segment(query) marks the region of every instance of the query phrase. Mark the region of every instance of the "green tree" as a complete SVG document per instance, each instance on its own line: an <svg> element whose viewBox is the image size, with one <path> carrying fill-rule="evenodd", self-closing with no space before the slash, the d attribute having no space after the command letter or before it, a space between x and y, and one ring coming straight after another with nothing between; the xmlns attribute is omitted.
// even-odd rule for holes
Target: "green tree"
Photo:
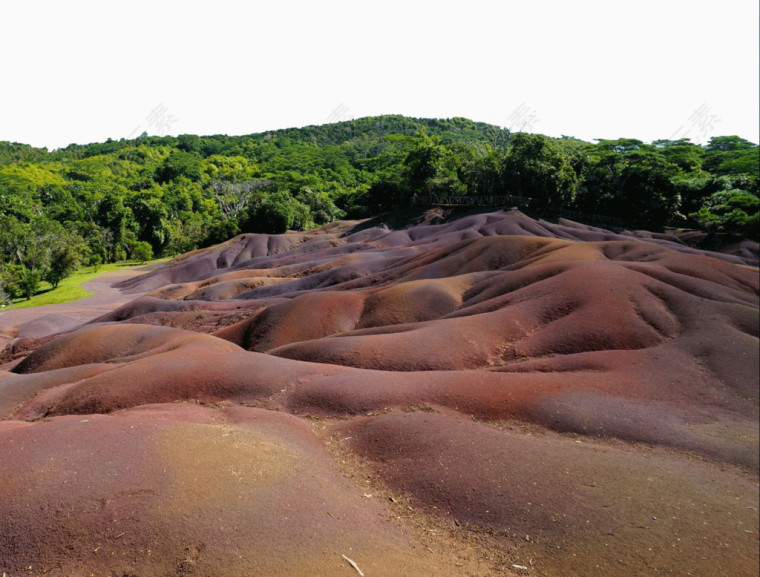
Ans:
<svg viewBox="0 0 760 577"><path fill-rule="evenodd" d="M500 194L502 187L502 171L503 155L499 152L495 150L487 150L483 156L474 158L471 162L465 175L466 186L469 194L488 195Z"/></svg>
<svg viewBox="0 0 760 577"><path fill-rule="evenodd" d="M47 267L43 278L53 286L53 290L57 288L61 280L69 276L74 273L90 254L89 248L81 237L75 233L71 232L63 232L57 239L55 245L51 248L50 261Z"/></svg>
<svg viewBox="0 0 760 577"><path fill-rule="evenodd" d="M43 217L37 217L27 223L20 222L12 216L0 217L0 262L6 263L6 286L18 287L14 291L29 297L36 291L41 278L47 280L56 288L61 279L71 274L89 253L89 248L81 237L74 230L69 230L57 222Z"/></svg>
<svg viewBox="0 0 760 577"><path fill-rule="evenodd" d="M249 180L238 182L226 180L216 180L211 183L211 189L215 198L218 203L222 217L226 220L236 220L244 214L260 190L272 184L271 180Z"/></svg>
<svg viewBox="0 0 760 577"><path fill-rule="evenodd" d="M344 217L345 213L337 207L330 197L326 192L316 192L307 186L303 186L296 194L294 198L307 207L307 212L310 219L315 225L322 225L327 223Z"/></svg>
<svg viewBox="0 0 760 577"><path fill-rule="evenodd" d="M439 137L429 135L425 132L421 132L415 145L407 155L404 161L404 177L407 194L438 195L462 194L466 193L466 186L460 181L458 171L460 164L458 157L442 144Z"/></svg>
<svg viewBox="0 0 760 577"><path fill-rule="evenodd" d="M742 174L748 174L758 178L760 169L760 149L754 144L737 136L712 137L706 148L703 165L704 169L715 175Z"/></svg>
<svg viewBox="0 0 760 577"><path fill-rule="evenodd" d="M66 229L59 223L46 218L42 216L36 217L27 223L21 222L11 216L1 216L0 221L0 255L5 263L20 265L30 271L37 271L41 276L48 269L52 256L52 251L66 234Z"/></svg>
<svg viewBox="0 0 760 577"><path fill-rule="evenodd" d="M192 181L199 181L202 175L200 159L196 156L188 152L178 150L171 153L166 159L156 173L156 178L158 182L162 182L177 181L180 177L184 177Z"/></svg>
<svg viewBox="0 0 760 577"><path fill-rule="evenodd" d="M704 156L704 149L698 145L693 143L688 139L681 139L676 141L666 140L656 140L651 144L660 151L667 161L676 166L684 174L700 173Z"/></svg>
<svg viewBox="0 0 760 577"><path fill-rule="evenodd" d="M23 295L27 300L31 300L31 297L38 292L40 283L40 272L37 270L30 270L22 267L22 273L19 280L19 285Z"/></svg>
<svg viewBox="0 0 760 577"><path fill-rule="evenodd" d="M39 271L30 270L22 265L5 264L0 272L0 284L8 295L12 298L18 298L23 297L29 300L39 290L40 280L40 275Z"/></svg>
<svg viewBox="0 0 760 577"><path fill-rule="evenodd" d="M143 241L134 241L129 244L130 256L133 260L143 263L153 258L153 253L151 245L147 242Z"/></svg>
<svg viewBox="0 0 760 577"><path fill-rule="evenodd" d="M511 148L503 163L503 185L506 193L535 198L539 207L555 209L559 209L574 202L577 190L577 176L565 157L559 146L543 135L523 133L516 133L511 138Z"/></svg>
<svg viewBox="0 0 760 577"><path fill-rule="evenodd" d="M151 246L154 254L160 254L162 249L169 239L170 227L169 227L167 207L163 200L163 193L161 187L155 186L149 190L140 191L129 196L126 202L132 213L137 234L138 240L147 241Z"/></svg>
<svg viewBox="0 0 760 577"><path fill-rule="evenodd" d="M92 267L94 272L98 272L101 267L103 262L101 254L92 253L89 257L88 262L88 266Z"/></svg>
<svg viewBox="0 0 760 577"><path fill-rule="evenodd" d="M268 196L251 210L249 218L244 224L243 230L272 234L280 234L285 232L292 227L296 214L292 200L287 193L283 191L278 192Z"/></svg>
<svg viewBox="0 0 760 577"><path fill-rule="evenodd" d="M0 288L2 291L2 304L6 305L12 303L12 299L23 297L19 282L23 269L22 265L17 265L6 263L0 264Z"/></svg>
<svg viewBox="0 0 760 577"><path fill-rule="evenodd" d="M19 264L22 260L26 251L26 247L28 234L28 226L24 223L20 222L14 215L8 215L0 213L0 262L12 264Z"/></svg>
<svg viewBox="0 0 760 577"><path fill-rule="evenodd" d="M111 262L117 260L116 251L124 241L126 227L132 215L130 210L124 205L124 201L127 197L127 190L120 186L117 186L105 191L97 204L97 208L94 217L94 223L99 227L99 231L91 230L91 238L97 239L97 248L93 247L94 251L102 253L106 261Z"/></svg>
<svg viewBox="0 0 760 577"><path fill-rule="evenodd" d="M760 199L755 195L746 191L737 189L718 191L708 197L699 211L691 216L696 219L698 223L709 231L722 232L732 232L741 234L755 240L760 240Z"/></svg>
<svg viewBox="0 0 760 577"><path fill-rule="evenodd" d="M184 221L179 219L169 222L169 241L165 248L165 253L171 255L181 254L187 252L197 249L199 245L204 239L204 232L202 227L202 223L199 218L189 218Z"/></svg>
<svg viewBox="0 0 760 577"><path fill-rule="evenodd" d="M632 224L653 228L658 228L671 221L678 213L680 199L672 178L678 174L678 167L670 162L656 147L634 139L619 139L614 141L602 140L588 148L589 160L583 176L584 192L581 196L580 203L583 209L619 217Z"/></svg>

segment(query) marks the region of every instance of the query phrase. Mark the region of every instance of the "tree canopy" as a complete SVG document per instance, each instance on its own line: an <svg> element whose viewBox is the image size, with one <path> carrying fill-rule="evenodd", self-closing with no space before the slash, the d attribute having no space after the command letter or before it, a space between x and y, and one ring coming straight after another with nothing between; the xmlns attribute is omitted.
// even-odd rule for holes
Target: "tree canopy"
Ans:
<svg viewBox="0 0 760 577"><path fill-rule="evenodd" d="M43 278L55 284L81 262L110 262L126 259L137 249L141 255L167 256L220 242L239 232L282 232L288 229L306 229L345 217L364 217L405 205L416 195L519 195L534 198L533 209L555 216L566 209L619 218L625 225L654 229L664 226L695 227L758 238L758 146L734 135L714 137L704 147L686 140L658 140L650 144L626 138L585 142L569 137L553 138L537 134L519 133L462 118L420 119L395 115L376 117L241 136L211 135L150 136L71 146L53 151L10 142L0 142L0 258L5 286L22 292Z"/></svg>

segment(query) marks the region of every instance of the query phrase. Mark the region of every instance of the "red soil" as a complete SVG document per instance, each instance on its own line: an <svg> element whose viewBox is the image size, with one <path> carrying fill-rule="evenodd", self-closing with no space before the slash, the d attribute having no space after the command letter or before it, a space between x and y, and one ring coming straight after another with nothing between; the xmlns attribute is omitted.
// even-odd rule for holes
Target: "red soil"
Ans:
<svg viewBox="0 0 760 577"><path fill-rule="evenodd" d="M115 309L82 316L89 326L49 317L24 323L29 336L0 373L0 517L0 570L10 575L144 575L357 574L341 555L354 559L368 575L633 575L758 575L758 295L757 246L744 243L730 255L697 251L675 236L636 231L619 234L566 221L554 224L511 211L444 219L438 216L398 230L358 223L337 223L316 231L275 236L246 234L120 284L131 293L149 293Z"/></svg>
<svg viewBox="0 0 760 577"><path fill-rule="evenodd" d="M703 556L707 557L716 574L750 575L757 570L757 513L752 509L757 499L757 483L679 455L583 442L545 433L491 428L461 417L409 412L362 419L340 427L358 454L370 459L390 487L412 495L412 503L472 528L492 530L506 538L526 539L540 544L544 556L531 572L540 575L590 575L705 574ZM724 573L718 567L731 568Z"/></svg>
<svg viewBox="0 0 760 577"><path fill-rule="evenodd" d="M445 559L412 549L400 529L383 519L381 504L364 499L332 465L331 459L308 424L295 417L257 409L235 408L211 410L187 404L153 405L108 416L62 417L24 427L0 426L0 462L11 465L0 470L0 497L4 506L0 522L3 570L10 574L88 575L105 571L115 575L282 575L351 574L342 554L356 561L368 574L401 575L420 574L433 568L445 575L457 574L445 566Z"/></svg>

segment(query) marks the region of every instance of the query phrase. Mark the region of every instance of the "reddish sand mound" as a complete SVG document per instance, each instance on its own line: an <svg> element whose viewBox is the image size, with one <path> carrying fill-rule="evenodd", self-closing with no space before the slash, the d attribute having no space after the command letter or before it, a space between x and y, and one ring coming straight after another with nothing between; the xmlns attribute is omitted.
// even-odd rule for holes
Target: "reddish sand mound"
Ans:
<svg viewBox="0 0 760 577"><path fill-rule="evenodd" d="M412 496L412 504L468 525L496 531L506 542L511 537L540 543L534 570L541 575L638 575L653 574L714 575L717 566L724 575L755 575L757 570L758 485L733 472L719 472L703 464L667 454L643 454L627 448L590 444L545 434L515 430L498 430L464 419L424 413L391 414L358 421L339 428L359 454L370 459L389 486Z"/></svg>
<svg viewBox="0 0 760 577"><path fill-rule="evenodd" d="M94 323L78 327L53 316L26 324L27 333L45 338L20 338L9 328L0 381L0 536L0 570L9 574L218 575L358 575L341 554L355 560L367 575L757 575L760 370L758 313L760 286L756 245L745 243L730 256L696 250L687 236L634 230L617 233L568 221L552 223L509 211L452 218L438 212L397 227L392 217L359 223L335 223L318 230L277 236L248 234L188 255L121 285L125 290L150 293L116 309L83 316Z"/></svg>
<svg viewBox="0 0 760 577"><path fill-rule="evenodd" d="M112 324L86 327L63 336L42 346L17 366L14 372L27 373L46 371L89 363L116 362L125 362L134 361L154 355L173 351L185 347L201 348L210 353L219 353L235 351L236 347L224 341L210 337L163 327L148 327L140 325L128 325Z"/></svg>
<svg viewBox="0 0 760 577"><path fill-rule="evenodd" d="M169 328L127 324L90 326L61 337L41 347L13 370L22 376L3 380L0 390L0 406L9 406L25 396L37 395L15 413L18 418L33 419L48 415L77 414L111 411L143 404L187 400L215 402L227 399L248 403L274 395L315 371L313 366L246 352L231 343L215 337ZM62 369L79 366L98 367L94 374L82 375L75 371L66 374ZM56 375L46 381L43 377L30 384L30 374ZM327 368L319 373L328 374L337 370Z"/></svg>
<svg viewBox="0 0 760 577"><path fill-rule="evenodd" d="M194 282L210 277L217 271L233 268L243 264L249 264L257 259L291 251L297 247L302 252L310 252L333 246L338 233L322 234L312 232L310 233L293 233L285 235L271 235L253 234L241 235L217 247L194 252L177 259L168 265L150 273L138 280L131 279L120 284L123 289L152 290L170 284Z"/></svg>
<svg viewBox="0 0 760 577"><path fill-rule="evenodd" d="M195 332L212 333L229 326L237 324L259 312L268 305L275 303L276 299L265 301L224 301L216 302L166 300L144 295L90 322L94 323L121 322L164 326L185 329Z"/></svg>
<svg viewBox="0 0 760 577"><path fill-rule="evenodd" d="M577 241L629 241L635 239L687 253L704 254L704 252L689 247L675 235L654 235L645 231L626 231L622 234L567 221L556 224L534 220L515 210L511 211L471 215L441 223L428 220L405 230L390 230L378 227L366 229L351 234L351 228L355 223L336 224L305 233L291 233L277 236L254 234L241 235L219 246L192 253L142 277L121 283L122 289L148 291L173 284L198 282L235 270L295 266L306 261L314 263L361 251L384 251L407 247L417 251L434 249L485 236L529 236ZM715 257L739 264L756 264L758 250L756 243L750 247L745 245L743 254L751 255L748 261L739 256L720 253L710 253ZM376 260L378 256L373 254L366 260Z"/></svg>
<svg viewBox="0 0 760 577"><path fill-rule="evenodd" d="M245 292L264 286L285 282L289 279L266 276L267 271L254 271L242 270L219 275L211 279L204 281L169 285L153 291L148 295L163 299L213 301L233 298Z"/></svg>
<svg viewBox="0 0 760 577"><path fill-rule="evenodd" d="M99 574L157 576L190 574L209 575L350 575L355 572L342 557L353 559L368 575L459 574L452 561L421 548L382 518L383 507L367 499L332 468L329 457L308 424L288 415L241 408L211 411L193 405L151 406L110 416L93 415L60 418L26 427L0 426L0 568L10 575L80 575Z"/></svg>
<svg viewBox="0 0 760 577"><path fill-rule="evenodd" d="M755 339L758 331L751 317L757 312L756 275L751 270L735 269L718 261L683 263L675 273L674 256L665 254L646 263L630 263L631 254L622 247L607 245L570 245L547 253L540 249L520 258L524 237L497 239L514 252L497 251L495 239L476 240L417 269L416 277L446 279L437 283L402 283L380 292L372 292L357 327L398 325L394 330L345 332L330 339L298 338L299 342L270 352L289 358L387 370L460 369L492 366L540 356L573 354L588 351L644 349L696 333L724 332L736 325ZM496 274L466 278L450 277L471 271L500 271ZM730 340L725 349L728 356L741 354ZM618 260L608 260L602 251L619 252ZM440 288L459 281L459 291ZM527 263L514 270L514 261ZM702 322L706 312L710 322Z"/></svg>

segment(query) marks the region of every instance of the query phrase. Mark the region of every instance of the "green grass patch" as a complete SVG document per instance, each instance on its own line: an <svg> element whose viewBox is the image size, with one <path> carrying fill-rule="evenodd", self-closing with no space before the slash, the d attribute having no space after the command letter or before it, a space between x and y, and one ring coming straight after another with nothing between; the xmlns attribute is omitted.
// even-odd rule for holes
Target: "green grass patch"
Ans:
<svg viewBox="0 0 760 577"><path fill-rule="evenodd" d="M57 288L53 289L52 285L44 281L40 285L40 290L29 300L22 298L13 300L13 304L1 310L7 310L70 302L92 295L90 291L85 290L81 285L86 282L95 278L101 274L109 271L122 270L144 266L149 264L167 261L169 258L140 263L133 261L126 261L102 265L96 270L92 267L86 267L78 271L71 276L61 280Z"/></svg>

